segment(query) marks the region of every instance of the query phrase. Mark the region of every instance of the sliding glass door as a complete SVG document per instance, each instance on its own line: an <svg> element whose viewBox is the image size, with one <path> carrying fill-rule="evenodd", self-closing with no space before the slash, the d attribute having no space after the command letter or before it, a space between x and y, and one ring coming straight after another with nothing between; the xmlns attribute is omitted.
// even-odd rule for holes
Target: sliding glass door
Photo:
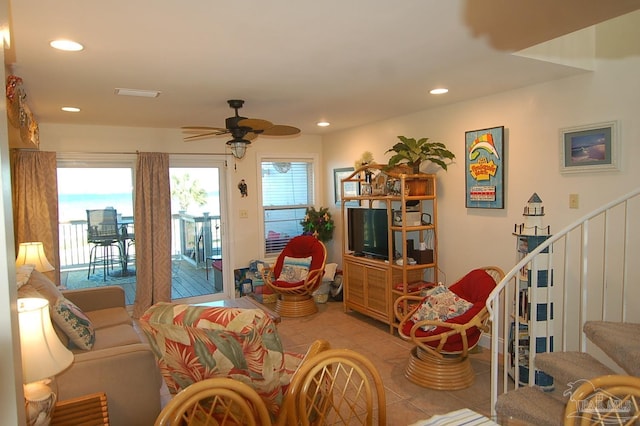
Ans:
<svg viewBox="0 0 640 426"><path fill-rule="evenodd" d="M129 158L113 159L96 159L88 158L81 161L59 159L57 172L58 190L60 274L61 285L71 289L93 287L108 285L118 285L124 288L127 304L132 304L135 298L136 277L135 270L134 186L134 174L133 161Z"/></svg>
<svg viewBox="0 0 640 426"><path fill-rule="evenodd" d="M224 289L222 271L222 237L220 168L208 164L202 165L184 160L172 159L170 168L173 224L172 239L172 273L173 277L172 296L173 300L199 298L207 295L216 294L222 297Z"/></svg>
<svg viewBox="0 0 640 426"><path fill-rule="evenodd" d="M61 267L61 285L71 288L84 288L118 284L125 289L126 303L131 306L135 299L136 274L135 261L136 257L134 205L135 155L66 154L58 157L59 244ZM223 227L224 173L224 162L181 155L171 156L170 176L172 227L172 299L187 303L224 298L223 265ZM116 210L117 237L112 238L90 232L88 221L88 210Z"/></svg>

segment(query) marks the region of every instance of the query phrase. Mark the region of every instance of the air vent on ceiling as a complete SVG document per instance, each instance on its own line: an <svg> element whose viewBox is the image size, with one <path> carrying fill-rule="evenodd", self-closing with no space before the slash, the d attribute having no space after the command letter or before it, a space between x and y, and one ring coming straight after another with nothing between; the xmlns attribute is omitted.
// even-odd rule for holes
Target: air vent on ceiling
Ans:
<svg viewBox="0 0 640 426"><path fill-rule="evenodd" d="M115 95L128 96L143 97L154 98L159 96L161 92L152 90L133 89L123 88L115 88Z"/></svg>

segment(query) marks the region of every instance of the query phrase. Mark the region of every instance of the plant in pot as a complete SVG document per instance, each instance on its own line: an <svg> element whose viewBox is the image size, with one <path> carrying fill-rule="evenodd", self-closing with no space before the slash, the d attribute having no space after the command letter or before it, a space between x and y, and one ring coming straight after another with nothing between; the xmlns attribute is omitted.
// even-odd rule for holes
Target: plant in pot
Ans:
<svg viewBox="0 0 640 426"><path fill-rule="evenodd" d="M446 160L454 160L455 154L448 150L444 144L439 142L429 142L429 138L422 138L417 140L414 138L408 138L404 136L398 136L399 141L385 153L394 153L388 163L388 170L396 170L400 167L400 173L411 174L420 174L420 167L423 162L431 162L447 171L448 164ZM427 189L416 188L412 188L411 184L417 184L418 181L410 181L410 195L423 195Z"/></svg>

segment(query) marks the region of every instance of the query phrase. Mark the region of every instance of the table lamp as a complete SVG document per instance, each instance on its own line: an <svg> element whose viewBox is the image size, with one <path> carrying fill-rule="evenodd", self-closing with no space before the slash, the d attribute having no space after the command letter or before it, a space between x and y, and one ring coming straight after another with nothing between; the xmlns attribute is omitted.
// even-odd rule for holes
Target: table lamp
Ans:
<svg viewBox="0 0 640 426"><path fill-rule="evenodd" d="M19 298L17 303L18 309L23 376L26 414L27 414L27 424L31 426L49 425L57 396L50 386L53 377L65 369L73 362L74 354L64 346L57 336L51 323L48 300L40 298Z"/></svg>
<svg viewBox="0 0 640 426"><path fill-rule="evenodd" d="M44 252L43 242L26 242L21 244L20 242L18 254L16 260L16 267L26 264L32 264L35 266L35 270L41 272L47 272L52 271L55 269L48 260Z"/></svg>

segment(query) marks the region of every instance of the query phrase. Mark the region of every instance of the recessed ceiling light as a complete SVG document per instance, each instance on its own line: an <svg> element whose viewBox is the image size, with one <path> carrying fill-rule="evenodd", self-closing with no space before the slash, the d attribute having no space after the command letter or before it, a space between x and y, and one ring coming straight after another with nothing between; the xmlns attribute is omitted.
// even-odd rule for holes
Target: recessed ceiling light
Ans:
<svg viewBox="0 0 640 426"><path fill-rule="evenodd" d="M161 92L154 90L131 89L123 88L115 88L115 95L127 96L142 97L154 98L159 96Z"/></svg>
<svg viewBox="0 0 640 426"><path fill-rule="evenodd" d="M317 123L317 126L322 127L326 127L330 126L330 123L326 121L321 121Z"/></svg>
<svg viewBox="0 0 640 426"><path fill-rule="evenodd" d="M436 88L431 90L430 93L436 95L440 94L444 94L448 92L448 89L444 88Z"/></svg>
<svg viewBox="0 0 640 426"><path fill-rule="evenodd" d="M80 51L84 49L83 45L74 41L62 39L58 40L54 40L50 42L50 46L56 49L66 51Z"/></svg>
<svg viewBox="0 0 640 426"><path fill-rule="evenodd" d="M80 108L68 106L65 106L60 109L66 112L80 112Z"/></svg>

